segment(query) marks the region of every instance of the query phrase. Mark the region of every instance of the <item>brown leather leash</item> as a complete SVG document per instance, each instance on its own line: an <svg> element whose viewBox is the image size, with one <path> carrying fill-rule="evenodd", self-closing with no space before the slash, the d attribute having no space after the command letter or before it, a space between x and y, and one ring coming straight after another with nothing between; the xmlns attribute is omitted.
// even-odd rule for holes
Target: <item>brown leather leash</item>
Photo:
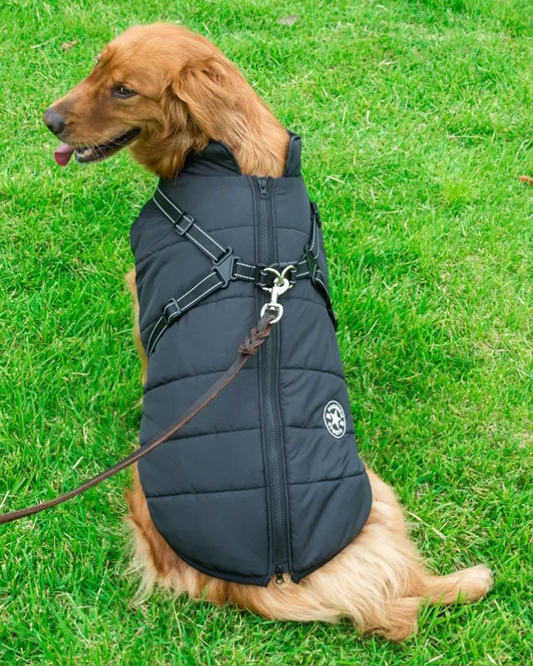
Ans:
<svg viewBox="0 0 533 666"><path fill-rule="evenodd" d="M76 488L51 500L23 509L0 515L0 524L6 524L35 514L63 503L71 499L106 480L117 473L137 462L177 433L209 404L237 375L247 362L251 355L255 355L266 338L270 335L272 326L277 317L268 309L262 316L258 324L250 332L243 343L239 347L237 358L224 374L189 408L181 418L173 423L144 445L108 469Z"/></svg>

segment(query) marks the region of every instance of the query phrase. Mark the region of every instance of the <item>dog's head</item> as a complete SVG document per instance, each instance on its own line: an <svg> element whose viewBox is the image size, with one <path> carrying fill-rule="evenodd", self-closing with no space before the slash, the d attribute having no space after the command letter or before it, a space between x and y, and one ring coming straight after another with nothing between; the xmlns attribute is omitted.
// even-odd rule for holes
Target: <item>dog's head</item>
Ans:
<svg viewBox="0 0 533 666"><path fill-rule="evenodd" d="M209 139L221 139L239 143L253 118L265 110L255 94L234 65L206 39L179 26L163 24L132 27L110 43L102 52L92 73L63 97L52 104L44 115L44 123L63 142L54 154L57 163L65 167L74 153L78 162L85 163L103 160L129 145L134 158L160 175L171 176L178 171L188 151L204 147Z"/></svg>

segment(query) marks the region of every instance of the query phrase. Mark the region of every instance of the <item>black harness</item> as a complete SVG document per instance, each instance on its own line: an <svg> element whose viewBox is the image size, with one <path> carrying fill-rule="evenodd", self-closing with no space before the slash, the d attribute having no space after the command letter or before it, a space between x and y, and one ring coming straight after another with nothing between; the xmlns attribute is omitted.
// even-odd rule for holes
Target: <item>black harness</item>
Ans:
<svg viewBox="0 0 533 666"><path fill-rule="evenodd" d="M232 280L246 280L263 290L271 290L275 274L265 270L268 266L242 262L234 253L232 248L225 246L204 230L194 218L183 211L158 187L153 197L153 201L170 222L177 233L191 242L213 262L212 270L192 287L179 297L170 299L163 308L161 316L152 330L146 351L148 356L153 352L160 338L173 323L189 310L217 290L226 288ZM312 213L312 233L310 241L305 247L302 256L292 264L288 261L284 264L276 263L269 267L278 271L290 267L287 276L290 286L294 286L297 280L307 278L321 292L325 300L327 309L336 331L338 324L331 302L325 278L317 262L319 252L318 241L318 229L321 225L320 215L316 203L310 202Z"/></svg>

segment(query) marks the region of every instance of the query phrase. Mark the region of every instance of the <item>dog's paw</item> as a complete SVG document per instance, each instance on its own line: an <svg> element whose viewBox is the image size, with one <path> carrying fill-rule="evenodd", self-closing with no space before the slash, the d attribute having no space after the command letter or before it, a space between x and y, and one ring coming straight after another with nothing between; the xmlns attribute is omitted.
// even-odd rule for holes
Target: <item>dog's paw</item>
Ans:
<svg viewBox="0 0 533 666"><path fill-rule="evenodd" d="M460 586L461 588L461 594L466 596L469 601L475 601L486 595L493 586L493 578L491 570L484 565L477 565L477 566L461 571L462 578Z"/></svg>

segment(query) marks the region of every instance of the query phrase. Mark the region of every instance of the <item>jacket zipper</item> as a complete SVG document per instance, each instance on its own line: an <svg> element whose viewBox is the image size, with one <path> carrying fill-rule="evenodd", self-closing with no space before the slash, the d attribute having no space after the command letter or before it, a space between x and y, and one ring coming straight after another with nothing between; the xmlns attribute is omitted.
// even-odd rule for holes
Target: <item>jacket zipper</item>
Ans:
<svg viewBox="0 0 533 666"><path fill-rule="evenodd" d="M288 553L286 531L286 513L284 505L283 482L283 467L281 459L281 443L279 418L274 404L276 388L273 384L276 371L275 344L277 340L275 328L265 342L265 364L264 391L267 420L267 429L269 476L271 495L271 504L274 527L273 531L274 537L273 551L275 564L274 569L276 584L283 584L285 568L288 561ZM267 188L268 184L268 178L258 178L260 198L261 262L267 266L275 260L269 256L269 235L267 202L269 195ZM269 297L265 297L266 303Z"/></svg>

